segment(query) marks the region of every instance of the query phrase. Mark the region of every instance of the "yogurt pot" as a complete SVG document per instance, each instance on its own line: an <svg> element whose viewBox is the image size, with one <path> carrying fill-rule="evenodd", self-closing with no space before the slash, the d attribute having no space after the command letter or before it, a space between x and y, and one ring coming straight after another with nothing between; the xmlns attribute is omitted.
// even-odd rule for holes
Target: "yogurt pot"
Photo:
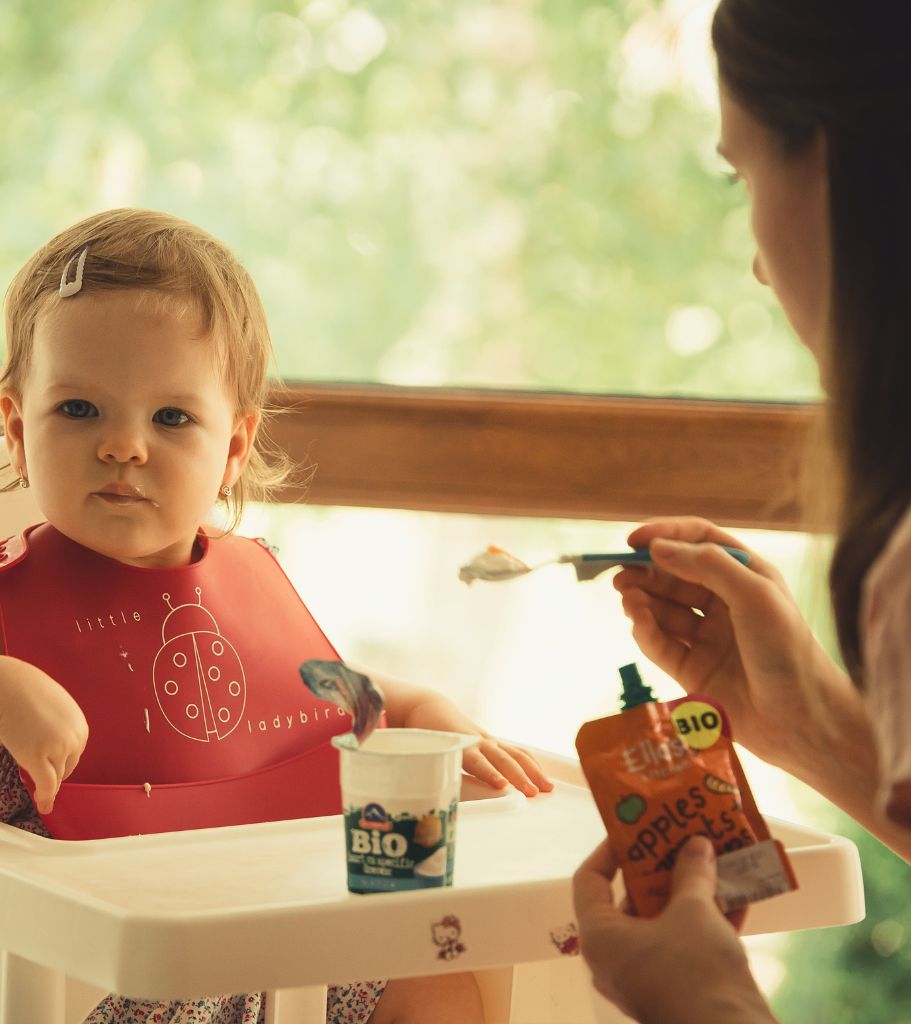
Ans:
<svg viewBox="0 0 911 1024"><path fill-rule="evenodd" d="M478 736L426 730L389 728L375 730L361 746L352 733L334 737L331 742L340 750L340 776L345 832L348 889L358 893L411 890L452 884L453 876L456 824L461 778L462 751L480 742Z"/></svg>

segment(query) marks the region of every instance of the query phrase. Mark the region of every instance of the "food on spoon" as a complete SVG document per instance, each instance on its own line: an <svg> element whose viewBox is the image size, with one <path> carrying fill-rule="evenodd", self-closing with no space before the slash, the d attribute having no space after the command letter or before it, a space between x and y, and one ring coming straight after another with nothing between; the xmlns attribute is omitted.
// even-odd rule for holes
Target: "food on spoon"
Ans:
<svg viewBox="0 0 911 1024"><path fill-rule="evenodd" d="M522 575L532 571L528 565L513 555L494 545L490 545L484 552L472 558L470 562L460 568L459 573L459 579L469 585L476 580L492 581L511 578Z"/></svg>

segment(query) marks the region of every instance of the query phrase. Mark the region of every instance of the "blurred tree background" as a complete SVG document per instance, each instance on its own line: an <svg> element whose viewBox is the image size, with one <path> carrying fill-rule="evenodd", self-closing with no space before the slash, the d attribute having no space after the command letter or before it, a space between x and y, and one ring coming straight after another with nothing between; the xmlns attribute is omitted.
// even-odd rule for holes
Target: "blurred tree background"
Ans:
<svg viewBox="0 0 911 1024"><path fill-rule="evenodd" d="M816 1021L834 1024L911 1024L911 906L902 897L909 883L909 866L834 806L807 787L792 781L791 788L797 803L816 827L847 837L857 845L862 866L866 909L865 919L856 925L788 933L776 953L783 967L781 982L772 993L772 1007L786 1024L801 1021ZM835 629L827 602L820 602L804 590L802 604L815 633L829 653L839 662ZM813 562L822 583L830 552L823 558L818 556ZM819 545L817 556L823 555L825 544Z"/></svg>
<svg viewBox="0 0 911 1024"><path fill-rule="evenodd" d="M829 1024L911 1024L911 909L902 895L908 888L908 865L845 816L832 810L829 820L818 821L819 826L852 839L858 845L863 869L866 904L866 920L850 927L815 930L788 935L779 954L786 968L781 985L775 992L771 1004L784 1022L825 1022Z"/></svg>
<svg viewBox="0 0 911 1024"><path fill-rule="evenodd" d="M6 138L0 154L0 277L7 281L26 257L57 230L95 210L126 205L165 209L200 224L233 246L260 286L272 324L280 373L289 378L780 400L814 399L819 391L814 365L790 334L770 296L753 280L745 195L727 181L715 149L717 116L707 32L712 0L420 0L113 0L1 0L0 5L0 110ZM910 914L901 900L908 869L862 835L869 918L860 926L789 937L775 1007L784 1020L855 1024L911 1022Z"/></svg>
<svg viewBox="0 0 911 1024"><path fill-rule="evenodd" d="M4 229L0 274L7 280L22 260L55 231L95 209L139 204L184 215L228 241L248 265L266 300L283 375L299 378L787 399L816 395L816 372L749 271L751 252L742 187L729 185L714 149L717 127L707 26L712 4L703 0L459 0L372 0L359 4L345 0L158 0L4 1L0 5L0 99L6 142L0 157Z"/></svg>

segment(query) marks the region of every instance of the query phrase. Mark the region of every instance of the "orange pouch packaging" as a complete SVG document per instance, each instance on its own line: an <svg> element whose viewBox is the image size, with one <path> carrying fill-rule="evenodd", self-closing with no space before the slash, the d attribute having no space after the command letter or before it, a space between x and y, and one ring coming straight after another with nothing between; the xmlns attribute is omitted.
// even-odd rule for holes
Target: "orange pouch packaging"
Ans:
<svg viewBox="0 0 911 1024"><path fill-rule="evenodd" d="M669 897L671 872L680 849L695 834L711 839L718 859L717 902L724 913L798 887L783 845L772 837L758 810L733 747L728 720L717 701L697 694L667 703L656 701L641 679L635 664L621 667L623 712L582 725L575 742L581 764L607 831L610 846L622 871L633 912L645 918L656 915Z"/></svg>

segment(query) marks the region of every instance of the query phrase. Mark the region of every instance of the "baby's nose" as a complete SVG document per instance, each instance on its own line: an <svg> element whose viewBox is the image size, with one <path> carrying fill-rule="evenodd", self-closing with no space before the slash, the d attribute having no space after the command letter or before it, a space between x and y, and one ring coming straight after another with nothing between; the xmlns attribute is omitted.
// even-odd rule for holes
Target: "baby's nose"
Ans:
<svg viewBox="0 0 911 1024"><path fill-rule="evenodd" d="M101 442L98 449L98 457L103 461L111 463L144 463L147 458L147 451L143 439L136 433L128 431L123 431L106 436Z"/></svg>

